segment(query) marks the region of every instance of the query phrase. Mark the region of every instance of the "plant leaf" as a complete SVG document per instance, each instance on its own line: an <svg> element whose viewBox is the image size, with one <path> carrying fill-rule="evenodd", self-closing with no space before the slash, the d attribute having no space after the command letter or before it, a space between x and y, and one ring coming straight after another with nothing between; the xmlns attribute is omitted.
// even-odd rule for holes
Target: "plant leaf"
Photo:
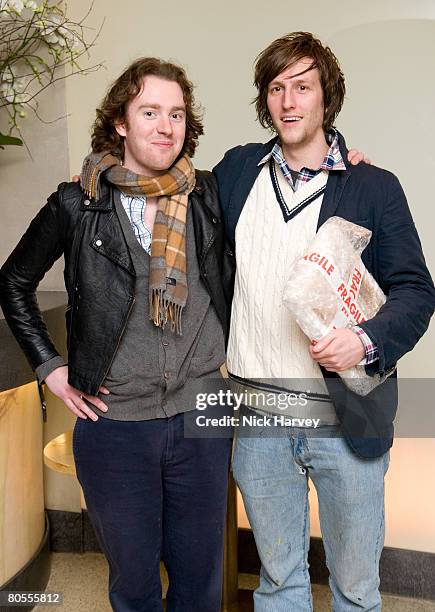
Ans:
<svg viewBox="0 0 435 612"><path fill-rule="evenodd" d="M23 145L23 141L21 139L11 136L3 134L0 131L0 146L2 149L6 145L16 145L21 146Z"/></svg>

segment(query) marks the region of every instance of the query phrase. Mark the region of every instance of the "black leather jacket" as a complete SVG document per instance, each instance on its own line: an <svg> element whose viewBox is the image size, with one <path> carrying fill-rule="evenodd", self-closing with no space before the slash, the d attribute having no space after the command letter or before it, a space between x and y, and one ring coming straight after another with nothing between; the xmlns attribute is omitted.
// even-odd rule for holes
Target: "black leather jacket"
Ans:
<svg viewBox="0 0 435 612"><path fill-rule="evenodd" d="M35 292L37 285L58 258L64 255L65 261L64 277L68 298L66 313L69 383L83 392L95 395L101 385L114 357L134 301L135 285L135 273L130 254L113 204L113 188L105 184L102 196L98 201L86 199L78 183L62 183L33 220L28 229L0 271L0 304L10 327L33 369L59 355L49 336L36 301ZM233 273L231 259L225 251L225 244L215 179L209 172L196 171L196 186L190 196L200 273L227 336L229 321L229 307L232 293Z"/></svg>

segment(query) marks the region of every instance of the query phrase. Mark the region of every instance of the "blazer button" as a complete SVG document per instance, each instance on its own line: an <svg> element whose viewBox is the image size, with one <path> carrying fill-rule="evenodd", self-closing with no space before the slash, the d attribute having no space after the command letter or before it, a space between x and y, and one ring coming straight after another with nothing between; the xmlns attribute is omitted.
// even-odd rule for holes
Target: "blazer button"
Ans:
<svg viewBox="0 0 435 612"><path fill-rule="evenodd" d="M90 200L89 199L85 199L84 201L84 205L87 206L91 205L90 204Z"/></svg>
<svg viewBox="0 0 435 612"><path fill-rule="evenodd" d="M218 223L218 219L215 217L213 217L212 220L213 223L216 224Z"/></svg>
<svg viewBox="0 0 435 612"><path fill-rule="evenodd" d="M98 241L97 239L95 243L98 247L102 246L102 242L99 238Z"/></svg>

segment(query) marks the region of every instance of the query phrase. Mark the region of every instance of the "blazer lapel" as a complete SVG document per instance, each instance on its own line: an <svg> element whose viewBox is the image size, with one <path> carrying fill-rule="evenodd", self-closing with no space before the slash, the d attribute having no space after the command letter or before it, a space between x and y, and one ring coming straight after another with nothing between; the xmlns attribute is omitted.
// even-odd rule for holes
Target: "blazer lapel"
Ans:
<svg viewBox="0 0 435 612"><path fill-rule="evenodd" d="M338 131L339 145L341 156L346 166L346 170L330 171L320 211L317 228L317 231L325 221L334 215L340 202L345 186L350 177L352 172L350 163L348 161L348 150L344 138L340 132Z"/></svg>
<svg viewBox="0 0 435 612"><path fill-rule="evenodd" d="M346 184L350 177L351 172L348 168L347 170L335 171L331 171L329 175L321 207L318 222L317 231L325 221L334 215L338 206Z"/></svg>

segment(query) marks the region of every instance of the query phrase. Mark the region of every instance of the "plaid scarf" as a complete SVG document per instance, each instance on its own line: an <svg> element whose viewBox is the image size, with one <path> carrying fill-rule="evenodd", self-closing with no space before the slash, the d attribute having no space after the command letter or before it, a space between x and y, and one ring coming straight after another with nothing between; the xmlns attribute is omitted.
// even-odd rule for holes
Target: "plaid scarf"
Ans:
<svg viewBox="0 0 435 612"><path fill-rule="evenodd" d="M81 176L81 184L86 194L90 197L99 199L101 195L101 180L102 174L112 184L128 195L144 195L148 197L157 197L158 206L154 224L151 251L149 287L150 293L150 318L155 324L163 329L169 320L172 330L181 336L181 313L187 301L188 293L186 263L186 228L188 201L188 196L195 186L195 170L189 157L185 155L165 173L156 177L147 177L133 172L122 166L119 158L106 151L101 153L91 154L85 158Z"/></svg>

